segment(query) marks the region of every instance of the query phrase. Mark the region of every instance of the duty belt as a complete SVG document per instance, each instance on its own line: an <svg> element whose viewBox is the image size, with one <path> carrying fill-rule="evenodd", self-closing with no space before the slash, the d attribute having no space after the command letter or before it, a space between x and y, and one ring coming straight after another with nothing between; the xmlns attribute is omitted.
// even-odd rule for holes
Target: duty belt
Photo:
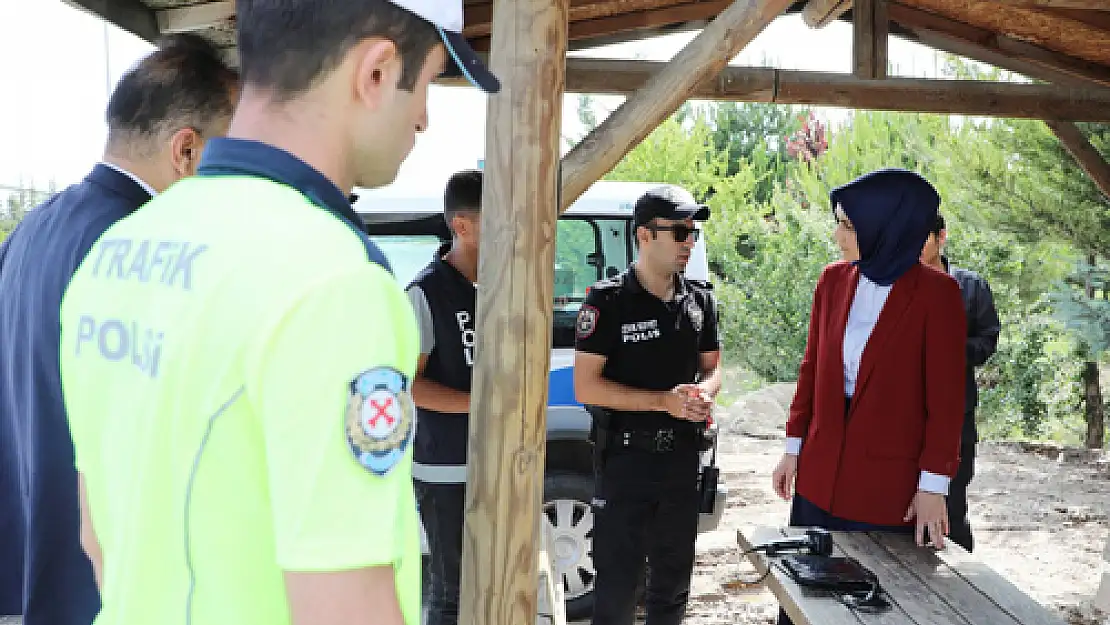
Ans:
<svg viewBox="0 0 1110 625"><path fill-rule="evenodd" d="M654 430L631 429L614 432L613 445L622 448L635 449L657 453L665 453L679 450L702 451L703 447L704 436L701 432L689 431L679 431L672 428Z"/></svg>

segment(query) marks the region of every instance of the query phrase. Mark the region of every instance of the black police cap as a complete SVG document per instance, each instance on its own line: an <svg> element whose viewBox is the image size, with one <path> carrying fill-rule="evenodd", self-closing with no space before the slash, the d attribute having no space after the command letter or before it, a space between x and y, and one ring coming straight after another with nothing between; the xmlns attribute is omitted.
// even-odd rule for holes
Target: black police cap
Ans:
<svg viewBox="0 0 1110 625"><path fill-rule="evenodd" d="M697 202L690 192L676 185L665 185L648 190L635 203L633 214L634 221L637 226L649 223L652 219L659 218L671 220L683 220L692 218L696 221L705 221L710 217L710 211L707 205Z"/></svg>

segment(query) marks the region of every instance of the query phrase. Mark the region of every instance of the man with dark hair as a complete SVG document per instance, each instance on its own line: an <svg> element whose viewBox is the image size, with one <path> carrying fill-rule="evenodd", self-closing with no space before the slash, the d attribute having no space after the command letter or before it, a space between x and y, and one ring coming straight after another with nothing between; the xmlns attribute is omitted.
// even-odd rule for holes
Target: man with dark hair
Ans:
<svg viewBox="0 0 1110 625"><path fill-rule="evenodd" d="M413 310L380 250L367 237L348 200L354 185L375 188L390 183L427 123L427 92L451 55L457 70L491 92L499 85L462 38L462 0L239 0L237 20L243 88L227 137L209 142L195 176L180 183L104 233L74 277L62 305L62 379L79 474L84 545L102 584L104 613L113 625L156 623L302 625L333 623L419 624L420 616L420 545L411 466L415 413L411 393L419 343Z"/></svg>
<svg viewBox="0 0 1110 625"><path fill-rule="evenodd" d="M480 210L480 206L482 195L482 181L483 173L479 170L464 170L454 174L449 178L444 195L444 216L449 228L453 228L454 218L458 216L468 216L475 217Z"/></svg>
<svg viewBox="0 0 1110 625"><path fill-rule="evenodd" d="M107 107L108 137L104 157L82 181L65 189L28 213L0 249L0 475L10 479L0 489L0 614L23 614L25 625L88 625L99 610L99 597L89 562L79 545L79 511L73 447L63 403L59 366L59 310L66 284L96 239L108 228L180 179L194 173L206 141L227 131L237 87L237 74L220 60L218 52L198 37L182 36L170 39L125 74L114 89Z"/></svg>
<svg viewBox="0 0 1110 625"><path fill-rule="evenodd" d="M420 426L415 441L413 472L419 508L428 540L430 556L430 590L427 625L455 625L458 619L465 494L469 405L474 357L476 288L479 254L482 173L474 169L455 173L448 181L444 196L444 217L452 236L451 241L440 247L431 263L416 276L408 288L409 298L415 312L420 336L420 346L413 391Z"/></svg>
<svg viewBox="0 0 1110 625"><path fill-rule="evenodd" d="M721 387L721 344L717 303L711 283L689 279L684 272L701 230L695 223L709 219L710 210L680 186L665 185L645 191L636 201L632 215L639 255L622 274L593 284L577 317L574 368L575 395L593 415L595 490L593 502L594 625L632 624L638 585L644 576L645 559L650 572L645 590L646 622L651 625L677 625L683 621L689 598L699 514L699 456L706 448L705 434L713 403Z"/></svg>
<svg viewBox="0 0 1110 625"><path fill-rule="evenodd" d="M965 309L967 324L966 356L965 413L961 441L960 462L957 472L950 483L947 504L950 531L949 538L970 552L974 546L968 512L967 489L974 474L974 464L978 439L975 414L978 396L974 370L985 363L996 350L1001 325L993 302L992 292L986 280L973 271L952 265L942 251L948 239L944 217L938 213L935 225L923 247L921 260L924 264L951 275L959 285Z"/></svg>

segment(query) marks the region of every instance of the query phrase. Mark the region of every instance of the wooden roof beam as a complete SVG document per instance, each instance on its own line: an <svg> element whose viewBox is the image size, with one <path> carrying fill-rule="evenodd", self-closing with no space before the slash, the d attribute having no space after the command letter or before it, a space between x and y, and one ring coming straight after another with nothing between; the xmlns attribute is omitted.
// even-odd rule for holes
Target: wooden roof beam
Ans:
<svg viewBox="0 0 1110 625"><path fill-rule="evenodd" d="M159 27L162 33L177 33L201 31L234 18L235 14L235 2L231 0L219 0L202 4L184 7L159 10L156 14Z"/></svg>
<svg viewBox="0 0 1110 625"><path fill-rule="evenodd" d="M569 29L569 37L571 41L635 30L655 28L666 25L710 19L715 17L732 4L731 0L703 0L703 1L673 6L659 9L572 22Z"/></svg>
<svg viewBox="0 0 1110 625"><path fill-rule="evenodd" d="M683 99L758 102L945 114L1082 121L1110 121L1110 89L1000 82L891 78L880 80L861 79L848 74L729 66L714 76L707 76L675 96ZM566 62L566 92L611 95L631 95L629 103L670 68L665 62L569 58ZM569 172L587 167L588 161L581 160L585 144L606 163L613 158L619 160L627 146L615 141L642 129L639 124L623 116L625 121L602 126L613 130L593 132L564 159L564 182ZM463 85L457 78L444 84ZM566 163L573 160L576 164L574 170ZM571 202L564 197L564 206Z"/></svg>
<svg viewBox="0 0 1110 625"><path fill-rule="evenodd" d="M159 35L159 31L155 13L139 0L63 0L66 4L94 15L149 42L155 41Z"/></svg>
<svg viewBox="0 0 1110 625"><path fill-rule="evenodd" d="M1074 123L1057 121L1046 121L1046 123L1067 150L1095 184L1106 198L1110 200L1110 166L1100 153L1089 141Z"/></svg>
<svg viewBox="0 0 1110 625"><path fill-rule="evenodd" d="M699 3L705 0L570 0L567 17L569 24L579 21L603 18L641 11L649 11L678 5ZM489 36L493 11L492 2L471 4L467 3L464 9L464 35L469 38Z"/></svg>
<svg viewBox="0 0 1110 625"><path fill-rule="evenodd" d="M803 21L812 28L822 28L838 18L853 7L853 0L809 0L802 12Z"/></svg>
<svg viewBox="0 0 1110 625"><path fill-rule="evenodd" d="M1000 51L945 32L920 28L902 29L908 32L904 36L909 39L938 50L981 62L1033 79L1060 84L1082 86L1094 86L1100 83L1085 79L1041 65L1008 56Z"/></svg>
<svg viewBox="0 0 1110 625"><path fill-rule="evenodd" d="M880 79L887 77L888 57L889 23L886 0L856 0L853 11L853 74L861 78Z"/></svg>
<svg viewBox="0 0 1110 625"><path fill-rule="evenodd" d="M996 0L1000 4L1025 8L1055 8L1068 9L1087 10L1110 11L1110 7L1105 0Z"/></svg>
<svg viewBox="0 0 1110 625"><path fill-rule="evenodd" d="M955 21L939 15L893 2L888 5L888 14L891 21L914 33L920 42L937 48L986 62L998 67L1016 71L1030 77L1064 83L1060 78L1064 75L1110 87L1110 70L1103 66L1011 38L991 31ZM1019 66L1026 69L1010 69ZM1051 75L1055 78L1040 78Z"/></svg>
<svg viewBox="0 0 1110 625"><path fill-rule="evenodd" d="M664 66L643 82L640 88L567 154L562 160L562 194L560 212L564 211L594 182L614 167L625 154L642 140L688 98L691 90L706 79L715 75L772 21L791 4L791 0L735 0Z"/></svg>
<svg viewBox="0 0 1110 625"><path fill-rule="evenodd" d="M719 14L731 4L733 0L701 0L668 5L660 8L594 18L569 21L568 40L573 41L609 36L623 32L652 29L668 25L711 19ZM484 51L489 49L489 36L475 36L470 39L475 50ZM483 24L476 24L473 32L481 32Z"/></svg>

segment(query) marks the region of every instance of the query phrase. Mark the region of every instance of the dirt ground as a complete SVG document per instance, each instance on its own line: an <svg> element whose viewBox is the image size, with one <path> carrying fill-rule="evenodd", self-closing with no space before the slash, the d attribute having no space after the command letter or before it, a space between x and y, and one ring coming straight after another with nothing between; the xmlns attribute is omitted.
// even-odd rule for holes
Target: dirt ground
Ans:
<svg viewBox="0 0 1110 625"><path fill-rule="evenodd" d="M1044 605L1050 607L1072 625L1110 625L1110 619L1090 606L1100 579L1101 556L1110 529L1110 454L1042 445L985 442L979 445L975 475L969 494L972 526L976 539L975 555ZM730 489L730 500L719 529L701 536L687 625L772 624L778 608L771 594L764 589L732 590L729 580L754 576L749 564L739 562L736 535L738 527L784 524L789 507L770 489L770 474L782 451L785 410L794 389L789 385L776 385L744 396L717 416L722 428L722 446L718 460L722 477Z"/></svg>
<svg viewBox="0 0 1110 625"><path fill-rule="evenodd" d="M1100 578L1101 556L1110 530L1110 454L1046 445L983 442L979 448L976 470L969 497L976 542L975 555L1037 600L1055 611L1072 625L1110 625L1110 619L1090 606ZM794 391L790 385L776 385L746 395L716 415L722 427L721 453L718 458L722 479L730 488L730 498L720 528L698 538L698 555L686 625L765 625L773 623L778 609L772 595L761 587L735 591L729 582L754 576L748 562L740 562L735 533L741 527L785 524L789 506L775 496L770 487L770 474L782 451L785 410ZM0 617L0 625L17 625L19 620Z"/></svg>

